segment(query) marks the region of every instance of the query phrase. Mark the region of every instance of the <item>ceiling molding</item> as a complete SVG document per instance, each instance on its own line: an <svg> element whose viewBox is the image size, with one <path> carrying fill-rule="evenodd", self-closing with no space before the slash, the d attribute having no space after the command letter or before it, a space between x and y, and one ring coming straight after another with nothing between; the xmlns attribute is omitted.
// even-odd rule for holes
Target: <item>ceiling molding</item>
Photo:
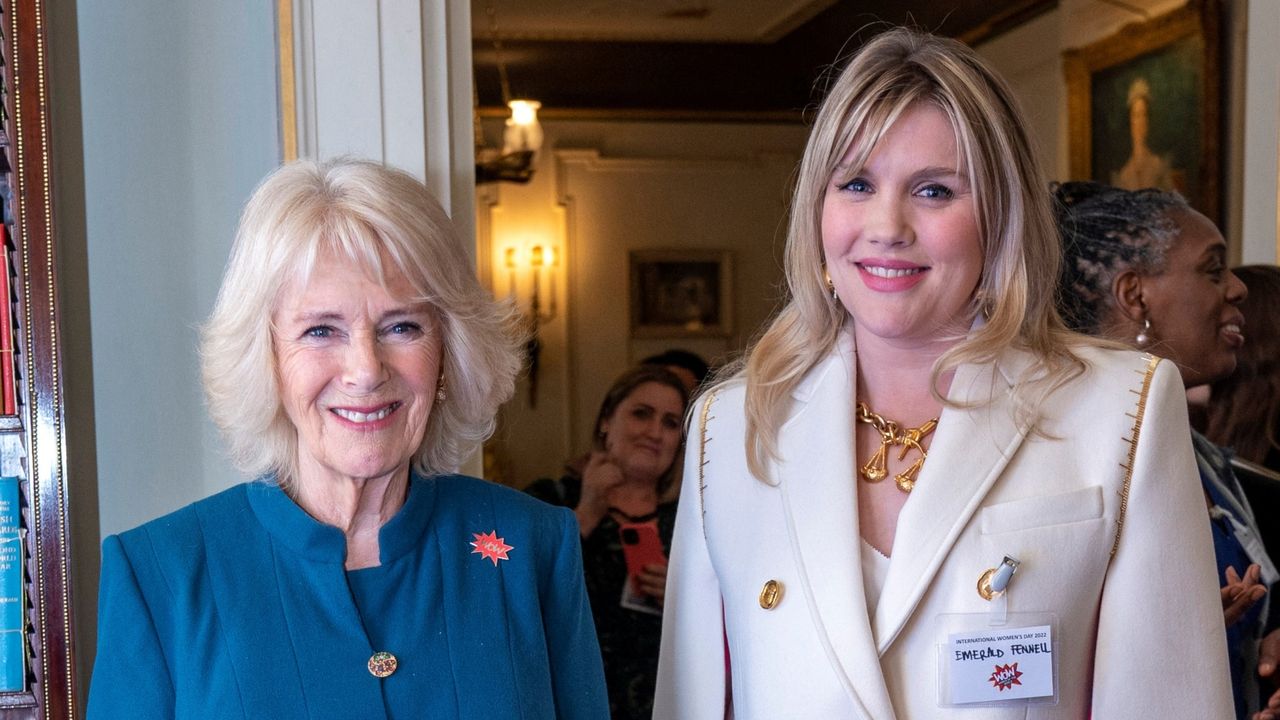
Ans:
<svg viewBox="0 0 1280 720"><path fill-rule="evenodd" d="M822 100L822 81L864 42L884 30L903 24L978 45L1059 7L1057 0L859 0L791 2L791 15L776 28L791 28L769 42L718 43L662 41L541 41L509 39L503 30L502 57L507 68L513 97L531 97L543 102L542 117L561 111L566 118L725 122L803 122ZM473 47L478 104L483 108L503 105L493 45L478 28ZM599 5L579 0L574 7L708 3L714 8L729 0L600 0ZM544 2L543 0L503 0L507 2ZM552 5L571 0L545 0ZM757 0L738 0L751 6Z"/></svg>

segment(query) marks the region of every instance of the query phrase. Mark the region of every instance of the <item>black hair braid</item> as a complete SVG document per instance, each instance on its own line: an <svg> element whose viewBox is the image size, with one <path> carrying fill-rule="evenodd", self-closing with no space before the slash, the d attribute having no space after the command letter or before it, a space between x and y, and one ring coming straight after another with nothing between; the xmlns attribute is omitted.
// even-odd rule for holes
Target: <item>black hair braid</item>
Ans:
<svg viewBox="0 0 1280 720"><path fill-rule="evenodd" d="M1055 213L1064 253L1058 296L1058 308L1068 326L1085 334L1099 335L1112 302L1112 281L1120 273L1130 269L1141 275L1152 275L1162 272L1167 251L1178 233L1178 224L1172 216L1172 210L1188 208L1186 201L1179 194L1153 189L1128 191L1094 182L1074 181L1052 184Z"/></svg>

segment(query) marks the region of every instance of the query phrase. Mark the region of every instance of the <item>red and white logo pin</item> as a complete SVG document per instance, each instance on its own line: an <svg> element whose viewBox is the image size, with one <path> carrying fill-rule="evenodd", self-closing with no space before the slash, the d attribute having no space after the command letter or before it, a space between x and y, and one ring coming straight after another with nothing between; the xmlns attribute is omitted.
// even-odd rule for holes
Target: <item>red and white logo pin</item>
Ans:
<svg viewBox="0 0 1280 720"><path fill-rule="evenodd" d="M496 568L499 560L509 560L508 551L513 550L513 546L505 544L504 539L496 536L496 530L483 534L473 532L474 541L469 544L473 547L472 554L480 554L482 558L491 560Z"/></svg>

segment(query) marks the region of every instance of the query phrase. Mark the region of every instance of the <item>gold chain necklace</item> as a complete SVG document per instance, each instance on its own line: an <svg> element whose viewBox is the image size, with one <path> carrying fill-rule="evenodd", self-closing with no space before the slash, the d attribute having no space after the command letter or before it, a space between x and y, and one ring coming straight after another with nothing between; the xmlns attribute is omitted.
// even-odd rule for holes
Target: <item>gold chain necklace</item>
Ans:
<svg viewBox="0 0 1280 720"><path fill-rule="evenodd" d="M927 457L927 453L921 443L937 426L938 418L930 419L919 427L901 430L898 423L886 419L870 410L866 403L858 402L856 408L857 421L871 425L881 436L880 447L864 465L859 468L860 475L869 482L879 482L887 476L887 456L890 446L900 446L897 460L902 461L910 450L917 450L921 455L908 468L893 477L900 491L910 493L915 485L916 477Z"/></svg>

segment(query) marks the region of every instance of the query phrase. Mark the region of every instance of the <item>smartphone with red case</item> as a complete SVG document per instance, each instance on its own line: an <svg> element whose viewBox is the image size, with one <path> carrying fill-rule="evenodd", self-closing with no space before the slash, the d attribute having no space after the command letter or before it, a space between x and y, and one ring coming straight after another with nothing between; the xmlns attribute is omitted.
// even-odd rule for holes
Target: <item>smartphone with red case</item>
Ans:
<svg viewBox="0 0 1280 720"><path fill-rule="evenodd" d="M645 566L656 564L666 565L667 560L656 525L651 523L628 523L622 525L619 529L628 575L633 578L637 577Z"/></svg>

